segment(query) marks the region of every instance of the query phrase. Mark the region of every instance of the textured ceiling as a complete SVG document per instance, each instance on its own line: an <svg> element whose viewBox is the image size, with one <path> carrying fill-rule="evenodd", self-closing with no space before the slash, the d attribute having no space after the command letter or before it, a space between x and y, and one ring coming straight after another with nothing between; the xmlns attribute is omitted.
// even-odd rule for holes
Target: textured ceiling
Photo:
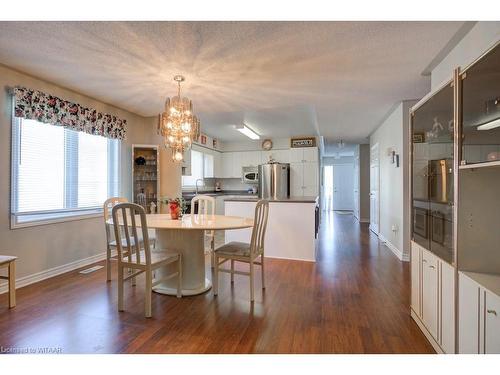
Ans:
<svg viewBox="0 0 500 375"><path fill-rule="evenodd" d="M153 116L161 110L165 97L173 95L176 89L172 77L179 73L187 76L184 91L193 101L204 131L224 140L241 139L241 135L231 127L243 121L265 136L279 136L319 134L331 139L343 139L349 141L363 141L384 117L387 111L399 100L419 98L429 90L429 78L420 74L459 29L463 22L0 22L0 63L142 115Z"/></svg>

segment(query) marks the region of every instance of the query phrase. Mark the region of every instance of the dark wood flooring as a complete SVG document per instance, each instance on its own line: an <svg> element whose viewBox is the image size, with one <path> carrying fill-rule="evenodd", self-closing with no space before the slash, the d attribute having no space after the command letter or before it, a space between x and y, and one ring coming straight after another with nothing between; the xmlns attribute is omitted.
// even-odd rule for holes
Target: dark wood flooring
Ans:
<svg viewBox="0 0 500 375"><path fill-rule="evenodd" d="M215 299L210 291L203 295L179 299L157 294L153 294L153 319L144 319L142 279L135 288L126 286L126 312L117 313L117 282L106 283L104 269L84 276L75 271L19 289L17 307L11 310L7 309L7 294L0 295L0 346L22 348L60 348L63 353L434 353L432 348L409 315L409 264L401 262L370 233L366 224L360 224L350 215L331 214L324 216L319 236L318 259L317 263L271 259L267 260L267 289L262 293L257 272L256 300L253 306L249 303L248 277L235 276L235 285L231 287L228 274L221 274L219 296Z"/></svg>

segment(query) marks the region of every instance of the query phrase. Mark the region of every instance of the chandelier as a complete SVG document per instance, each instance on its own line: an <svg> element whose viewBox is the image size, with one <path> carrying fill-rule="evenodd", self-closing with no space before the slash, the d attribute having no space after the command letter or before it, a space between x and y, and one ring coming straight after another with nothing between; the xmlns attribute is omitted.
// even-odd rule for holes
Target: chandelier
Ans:
<svg viewBox="0 0 500 375"><path fill-rule="evenodd" d="M164 111L159 115L158 128L158 134L164 137L165 146L172 150L172 159L180 163L183 159L183 154L185 150L190 148L193 141L197 140L200 134L200 122L198 118L193 115L192 103L187 97L181 97L181 83L186 79L181 75L176 75L174 78L178 85L178 91L177 96L166 99Z"/></svg>

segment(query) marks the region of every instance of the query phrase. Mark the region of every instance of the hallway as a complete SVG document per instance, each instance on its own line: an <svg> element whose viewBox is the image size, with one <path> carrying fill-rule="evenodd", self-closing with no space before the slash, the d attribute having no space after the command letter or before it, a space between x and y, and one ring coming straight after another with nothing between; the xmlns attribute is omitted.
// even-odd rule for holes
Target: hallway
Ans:
<svg viewBox="0 0 500 375"><path fill-rule="evenodd" d="M18 290L18 306L12 310L5 308L6 295L0 295L0 345L20 347L50 347L61 348L62 353L341 353L434 353L432 348L409 316L409 264L400 262L368 229L368 224L360 224L350 215L342 215L331 212L323 218L319 236L318 259L317 263L272 259L268 259L266 265L267 289L261 292L260 281L256 281L256 300L253 308L248 301L248 278L237 276L232 288L227 274L220 277L220 295L215 299L210 291L204 295L179 299L153 294L153 319L143 318L143 284L141 279L135 288L126 285L126 312L118 313L116 307L116 275L111 283L106 283L104 269L85 275L73 271Z"/></svg>

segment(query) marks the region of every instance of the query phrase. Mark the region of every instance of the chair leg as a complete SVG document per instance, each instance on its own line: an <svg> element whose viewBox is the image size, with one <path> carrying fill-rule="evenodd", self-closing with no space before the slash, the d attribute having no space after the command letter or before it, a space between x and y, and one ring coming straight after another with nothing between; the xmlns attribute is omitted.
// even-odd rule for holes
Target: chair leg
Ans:
<svg viewBox="0 0 500 375"><path fill-rule="evenodd" d="M178 271L177 294L177 298L181 298L182 296L182 275L183 277L182 270L182 257L183 256L179 255L178 264Z"/></svg>
<svg viewBox="0 0 500 375"><path fill-rule="evenodd" d="M235 260L231 259L231 284L235 283L234 282L234 261Z"/></svg>
<svg viewBox="0 0 500 375"><path fill-rule="evenodd" d="M249 263L250 267L250 301L253 302L254 300L254 266L253 261L251 258Z"/></svg>
<svg viewBox="0 0 500 375"><path fill-rule="evenodd" d="M124 311L124 277L123 272L124 270L120 263L118 266L118 311Z"/></svg>
<svg viewBox="0 0 500 375"><path fill-rule="evenodd" d="M111 281L111 249L109 245L107 245L107 251L106 266L107 280L108 282Z"/></svg>
<svg viewBox="0 0 500 375"><path fill-rule="evenodd" d="M211 268L214 268L214 260L215 244L215 236L213 236L211 242Z"/></svg>
<svg viewBox="0 0 500 375"><path fill-rule="evenodd" d="M214 257L215 266L214 269L213 286L213 290L214 296L217 296L218 294L218 277L219 261L219 257L218 257L215 252Z"/></svg>
<svg viewBox="0 0 500 375"><path fill-rule="evenodd" d="M13 261L9 263L8 272L8 280L9 286L8 284L9 294L9 308L14 308L16 305L16 298L15 277L15 261Z"/></svg>
<svg viewBox="0 0 500 375"><path fill-rule="evenodd" d="M151 313L152 307L152 273L151 269L147 269L145 273L146 278L145 283L145 317L149 319L152 315L152 311Z"/></svg>
<svg viewBox="0 0 500 375"><path fill-rule="evenodd" d="M265 289L265 276L264 257L265 256L261 255L261 271L262 285L262 289Z"/></svg>

